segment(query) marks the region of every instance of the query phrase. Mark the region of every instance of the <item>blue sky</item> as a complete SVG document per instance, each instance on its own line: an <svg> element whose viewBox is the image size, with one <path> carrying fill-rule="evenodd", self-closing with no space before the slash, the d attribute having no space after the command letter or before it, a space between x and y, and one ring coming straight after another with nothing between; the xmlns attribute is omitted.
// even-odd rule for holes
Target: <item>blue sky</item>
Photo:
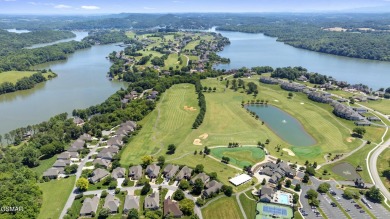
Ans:
<svg viewBox="0 0 390 219"><path fill-rule="evenodd" d="M145 13L182 12L315 12L345 10L352 10L358 8L383 8L383 6L390 6L390 0L0 0L0 14L100 14L128 12Z"/></svg>

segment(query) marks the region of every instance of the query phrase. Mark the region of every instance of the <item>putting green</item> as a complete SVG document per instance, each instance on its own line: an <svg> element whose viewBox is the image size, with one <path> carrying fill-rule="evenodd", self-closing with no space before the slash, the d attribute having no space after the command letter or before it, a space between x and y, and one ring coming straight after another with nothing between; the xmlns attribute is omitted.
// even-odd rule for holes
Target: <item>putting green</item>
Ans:
<svg viewBox="0 0 390 219"><path fill-rule="evenodd" d="M211 155L221 160L223 156L231 158L229 163L236 166L241 168L245 166L252 165L256 164L264 159L265 155L264 151L259 148L255 147L238 147L234 148L222 147L218 147L220 148L215 148L211 149Z"/></svg>

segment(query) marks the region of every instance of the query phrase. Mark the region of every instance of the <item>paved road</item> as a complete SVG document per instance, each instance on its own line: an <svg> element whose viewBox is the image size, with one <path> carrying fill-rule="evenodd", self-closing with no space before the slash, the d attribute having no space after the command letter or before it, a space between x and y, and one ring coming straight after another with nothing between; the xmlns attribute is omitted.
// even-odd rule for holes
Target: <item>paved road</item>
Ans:
<svg viewBox="0 0 390 219"><path fill-rule="evenodd" d="M76 185L77 184L75 184L72 190L72 192L69 196L67 201L61 213L60 218L62 219L65 215L67 212L68 208L70 208L71 207L75 197L78 193L78 191ZM75 182L79 179L82 173L82 170L85 165L87 162L89 157L97 151L98 145L97 145L93 148L92 148L88 154L82 161L79 165L76 174L76 180Z"/></svg>

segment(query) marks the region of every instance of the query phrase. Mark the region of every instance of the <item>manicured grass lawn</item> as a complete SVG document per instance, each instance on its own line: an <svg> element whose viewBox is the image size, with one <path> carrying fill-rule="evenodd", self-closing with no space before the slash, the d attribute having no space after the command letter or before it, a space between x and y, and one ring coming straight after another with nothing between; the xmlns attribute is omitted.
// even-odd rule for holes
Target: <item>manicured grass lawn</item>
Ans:
<svg viewBox="0 0 390 219"><path fill-rule="evenodd" d="M263 160L265 156L265 155L264 151L259 148L255 147L242 147L230 148L225 147L221 148L215 148L211 149L211 155L221 160L223 156L229 157L230 158L230 162L229 163L239 167L242 168L249 165L253 165Z"/></svg>
<svg viewBox="0 0 390 219"><path fill-rule="evenodd" d="M382 100L373 101L363 102L359 102L359 104L363 105L378 111L386 115L390 115L390 100L388 99L384 99Z"/></svg>
<svg viewBox="0 0 390 219"><path fill-rule="evenodd" d="M235 219L242 219L243 217L241 213L238 205L236 201L235 197L224 197L215 201L204 208L202 208L202 214L205 219Z"/></svg>
<svg viewBox="0 0 390 219"><path fill-rule="evenodd" d="M122 153L121 164L127 166L131 163L140 163L142 156L151 154L155 154L161 150L161 154L165 154L168 144L174 144L179 145L192 131L192 125L199 111L189 111L184 109L184 106L198 108L197 98L194 86L190 84L181 84L174 86L165 92L160 99L156 109L141 121L142 128L138 135L131 139L131 141Z"/></svg>
<svg viewBox="0 0 390 219"><path fill-rule="evenodd" d="M390 188L390 182L387 178L383 176L382 172L385 170L389 170L390 168L390 148L387 148L380 154L377 161L377 165L380 177L381 176L382 181L387 188Z"/></svg>
<svg viewBox="0 0 390 219"><path fill-rule="evenodd" d="M168 56L167 60L165 60L165 64L164 69L169 69L169 67L173 67L175 70L178 65L181 70L181 67L186 66L187 60L187 58L185 56L181 55L182 60L182 64L178 61L178 57L179 57L177 53L173 53Z"/></svg>
<svg viewBox="0 0 390 219"><path fill-rule="evenodd" d="M68 212L70 212L70 214L67 214L71 216L68 218L75 219L79 218L79 214L82 207L82 201L87 198L92 198L93 196L94 195L90 195L86 196L82 197L84 198L74 200L71 207L70 207Z"/></svg>
<svg viewBox="0 0 390 219"><path fill-rule="evenodd" d="M42 176L44 172L52 166L55 162L57 158L57 156L52 156L54 157L48 158L50 159L40 160L40 165L36 167L35 167L31 169L39 175L37 176Z"/></svg>
<svg viewBox="0 0 390 219"><path fill-rule="evenodd" d="M46 219L47 218L59 218L62 210L71 192L75 182L75 177L73 176L65 179L54 180L47 182L38 184L43 193L43 197L41 210L38 218Z"/></svg>
<svg viewBox="0 0 390 219"><path fill-rule="evenodd" d="M187 44L184 48L184 50L194 50L197 45L199 45L200 41L201 40L194 40L196 41L192 41Z"/></svg>
<svg viewBox="0 0 390 219"><path fill-rule="evenodd" d="M255 218L256 214L256 204L257 202L253 200L251 200L247 197L251 197L252 197L251 192L251 191L244 193L239 196L240 201L246 214L247 218ZM245 194L249 195L247 196Z"/></svg>

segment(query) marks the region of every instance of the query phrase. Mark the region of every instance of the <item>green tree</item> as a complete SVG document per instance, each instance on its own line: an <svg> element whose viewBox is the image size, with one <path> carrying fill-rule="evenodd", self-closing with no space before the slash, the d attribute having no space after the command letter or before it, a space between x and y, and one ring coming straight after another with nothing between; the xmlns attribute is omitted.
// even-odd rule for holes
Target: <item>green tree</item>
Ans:
<svg viewBox="0 0 390 219"><path fill-rule="evenodd" d="M301 188L301 185L300 184L296 184L296 187L295 185L294 191L295 191L299 192Z"/></svg>
<svg viewBox="0 0 390 219"><path fill-rule="evenodd" d="M79 165L73 164L69 166L66 166L64 170L66 174L73 174L77 172L78 166Z"/></svg>
<svg viewBox="0 0 390 219"><path fill-rule="evenodd" d="M198 164L198 166L197 164L194 170L195 173L202 173L204 170L204 166L202 164Z"/></svg>
<svg viewBox="0 0 390 219"><path fill-rule="evenodd" d="M192 215L194 212L195 203L192 200L188 199L184 199L179 202L179 205L181 211L182 211L184 215Z"/></svg>
<svg viewBox="0 0 390 219"><path fill-rule="evenodd" d="M329 191L330 187L331 187L329 183L322 183L318 186L317 190L318 192L323 193L327 193Z"/></svg>
<svg viewBox="0 0 390 219"><path fill-rule="evenodd" d="M179 188L183 190L187 190L190 186L189 182L187 180L183 179L182 179L179 184Z"/></svg>
<svg viewBox="0 0 390 219"><path fill-rule="evenodd" d="M306 194L308 199L313 200L313 199L317 199L318 195L318 194L315 190L311 189L309 190L308 190Z"/></svg>
<svg viewBox="0 0 390 219"><path fill-rule="evenodd" d="M354 196L353 192L349 190L344 190L344 192L342 196L344 196L342 197L349 200L353 198Z"/></svg>
<svg viewBox="0 0 390 219"><path fill-rule="evenodd" d="M86 178L82 177L78 179L76 183L76 187L80 190L82 191L86 191L88 189L89 183L89 182Z"/></svg>
<svg viewBox="0 0 390 219"><path fill-rule="evenodd" d="M129 210L131 211L129 211L127 219L139 219L139 217L138 210L133 208L131 209Z"/></svg>
<svg viewBox="0 0 390 219"><path fill-rule="evenodd" d="M265 185L266 183L266 179L264 177L261 184L261 185Z"/></svg>
<svg viewBox="0 0 390 219"><path fill-rule="evenodd" d="M152 163L153 161L153 157L150 155L146 155L141 158L141 159L144 166L146 166Z"/></svg>
<svg viewBox="0 0 390 219"><path fill-rule="evenodd" d="M297 204L299 199L299 195L295 193L293 195L293 204Z"/></svg>
<svg viewBox="0 0 390 219"><path fill-rule="evenodd" d="M366 197L370 200L374 202L380 203L382 202L384 198L380 192L380 190L374 186L375 187L371 187L365 194Z"/></svg>
<svg viewBox="0 0 390 219"><path fill-rule="evenodd" d="M355 133L358 137L363 138L364 134L366 133L366 129L362 127L357 127L353 129L353 133Z"/></svg>
<svg viewBox="0 0 390 219"><path fill-rule="evenodd" d="M204 186L203 181L200 179L196 179L193 186L192 191L193 194L196 195L200 195Z"/></svg>
<svg viewBox="0 0 390 219"><path fill-rule="evenodd" d="M216 172L212 172L208 175L210 176L210 180L216 180L217 178L217 173Z"/></svg>
<svg viewBox="0 0 390 219"><path fill-rule="evenodd" d="M176 149L176 146L174 144L170 144L169 143L168 148L167 154L174 154Z"/></svg>
<svg viewBox="0 0 390 219"><path fill-rule="evenodd" d="M174 200L179 201L183 200L185 197L185 195L181 189L177 189L173 194L173 196L172 196Z"/></svg>
<svg viewBox="0 0 390 219"><path fill-rule="evenodd" d="M285 182L285 185L288 189L291 185L291 180L287 179Z"/></svg>
<svg viewBox="0 0 390 219"><path fill-rule="evenodd" d="M163 156L159 156L158 159L158 164L160 167L164 166L165 162L165 157Z"/></svg>
<svg viewBox="0 0 390 219"><path fill-rule="evenodd" d="M145 184L141 190L141 195L145 195L150 191L151 187L149 183L148 182L146 183Z"/></svg>
<svg viewBox="0 0 390 219"><path fill-rule="evenodd" d="M308 166L306 169L305 173L309 174L310 176L314 176L316 172L314 167L312 166Z"/></svg>
<svg viewBox="0 0 390 219"><path fill-rule="evenodd" d="M98 219L103 219L107 218L110 214L110 210L106 208L103 208L99 213Z"/></svg>
<svg viewBox="0 0 390 219"><path fill-rule="evenodd" d="M226 196L230 197L233 193L233 188L230 186L223 185L222 188L222 190Z"/></svg>
<svg viewBox="0 0 390 219"><path fill-rule="evenodd" d="M305 174L303 178L302 182L307 183L309 182L309 178L310 179L308 174Z"/></svg>

